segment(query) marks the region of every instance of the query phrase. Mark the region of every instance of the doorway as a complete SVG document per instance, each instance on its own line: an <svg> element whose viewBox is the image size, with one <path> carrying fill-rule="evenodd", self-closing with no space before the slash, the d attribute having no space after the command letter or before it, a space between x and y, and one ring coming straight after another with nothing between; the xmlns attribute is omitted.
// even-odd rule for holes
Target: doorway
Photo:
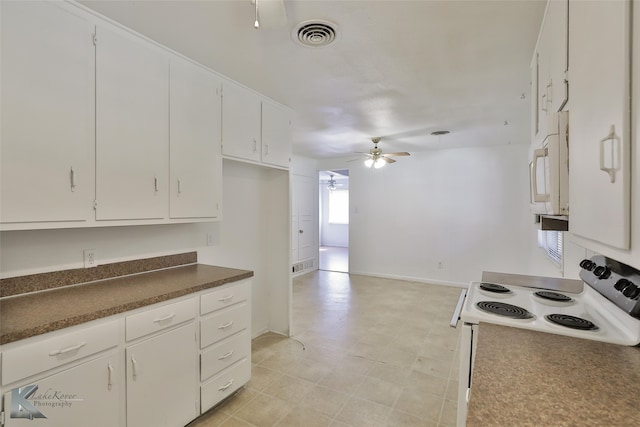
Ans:
<svg viewBox="0 0 640 427"><path fill-rule="evenodd" d="M348 273L349 269L349 170L342 169L340 170L328 170L319 172L319 241L320 245L319 258L319 269L324 270Z"/></svg>

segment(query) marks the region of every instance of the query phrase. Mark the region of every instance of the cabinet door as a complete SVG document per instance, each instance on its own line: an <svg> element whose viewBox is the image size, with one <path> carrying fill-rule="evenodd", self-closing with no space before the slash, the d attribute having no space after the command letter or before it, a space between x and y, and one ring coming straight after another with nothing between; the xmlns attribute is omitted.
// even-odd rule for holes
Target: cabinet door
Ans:
<svg viewBox="0 0 640 427"><path fill-rule="evenodd" d="M262 101L262 161L269 164L288 168L290 161L290 148L291 144L290 129L291 122L288 111L267 101Z"/></svg>
<svg viewBox="0 0 640 427"><path fill-rule="evenodd" d="M168 129L169 63L168 57L131 35L101 26L97 27L96 66L96 220L138 219L156 219L166 217L168 204Z"/></svg>
<svg viewBox="0 0 640 427"><path fill-rule="evenodd" d="M597 1L572 1L570 5L570 20L569 73L571 90L570 123L569 139L570 143L570 231L576 235L614 247L624 249L629 248L630 232L630 98L630 1L601 2Z"/></svg>
<svg viewBox="0 0 640 427"><path fill-rule="evenodd" d="M220 188L222 173L220 149L221 131L221 100L220 96L221 82L214 74L188 61L176 57L171 59L170 88L170 218L185 218L204 217L213 218L218 217Z"/></svg>
<svg viewBox="0 0 640 427"><path fill-rule="evenodd" d="M198 415L197 398L198 371L197 360L196 328L194 322L131 346L126 349L127 373L127 427L183 427Z"/></svg>
<svg viewBox="0 0 640 427"><path fill-rule="evenodd" d="M2 2L1 7L1 167L1 208L0 215L2 223L57 221L85 221L90 217L93 180L90 164L93 141L93 121L94 47L92 41L93 26L83 18L51 2Z"/></svg>
<svg viewBox="0 0 640 427"><path fill-rule="evenodd" d="M119 352L112 353L34 382L13 388L4 394L5 408L5 426L9 427L28 426L65 427L81 427L90 425L94 427L111 427L121 425L119 408L120 402L122 373Z"/></svg>
<svg viewBox="0 0 640 427"><path fill-rule="evenodd" d="M568 99L568 89L566 80L567 76L568 58L568 0L553 0L548 3L547 11L542 31L545 33L545 40L544 53L548 68L546 72L545 90L547 99L547 108L549 112L556 112L561 110L564 106Z"/></svg>
<svg viewBox="0 0 640 427"><path fill-rule="evenodd" d="M261 103L257 95L246 89L226 81L223 85L222 106L222 154L254 161L260 161L261 157L260 151L261 147L260 135L261 117Z"/></svg>
<svg viewBox="0 0 640 427"><path fill-rule="evenodd" d="M535 146L539 146L550 131L547 119L549 115L563 109L568 99L567 75L568 47L568 0L555 0L548 2L531 66L532 86L532 141Z"/></svg>

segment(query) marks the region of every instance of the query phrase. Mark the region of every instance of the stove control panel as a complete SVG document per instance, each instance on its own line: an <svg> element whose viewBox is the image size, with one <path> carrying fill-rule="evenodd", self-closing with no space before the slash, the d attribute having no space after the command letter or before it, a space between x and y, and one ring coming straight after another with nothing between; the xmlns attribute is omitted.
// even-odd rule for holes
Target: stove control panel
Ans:
<svg viewBox="0 0 640 427"><path fill-rule="evenodd" d="M580 276L582 280L608 299L628 313L633 316L640 319L640 271L629 266L597 254L590 259L582 260L579 265L581 266Z"/></svg>

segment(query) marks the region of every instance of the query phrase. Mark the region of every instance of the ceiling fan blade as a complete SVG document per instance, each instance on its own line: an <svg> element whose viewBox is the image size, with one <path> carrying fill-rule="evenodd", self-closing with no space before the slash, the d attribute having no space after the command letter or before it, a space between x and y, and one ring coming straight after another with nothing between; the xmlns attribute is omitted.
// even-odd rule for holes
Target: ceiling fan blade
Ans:
<svg viewBox="0 0 640 427"><path fill-rule="evenodd" d="M397 152L393 153L385 153L384 156L410 156L411 154L407 152Z"/></svg>
<svg viewBox="0 0 640 427"><path fill-rule="evenodd" d="M387 163L395 163L396 161L396 160L386 157L386 155L382 155L380 158L384 160Z"/></svg>

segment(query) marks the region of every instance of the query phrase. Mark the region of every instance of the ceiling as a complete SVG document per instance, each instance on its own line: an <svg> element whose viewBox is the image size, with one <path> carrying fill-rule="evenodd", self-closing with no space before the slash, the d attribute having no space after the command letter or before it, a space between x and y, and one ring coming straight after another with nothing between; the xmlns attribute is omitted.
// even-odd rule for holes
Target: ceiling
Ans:
<svg viewBox="0 0 640 427"><path fill-rule="evenodd" d="M340 157L369 150L372 136L383 136L380 146L384 151L422 151L442 148L505 144L528 144L530 128L529 97L529 66L545 7L546 0L380 1L283 0L288 20L283 27L254 29L255 10L250 0L146 1L81 1L87 6L295 110L293 129L293 150L295 154L316 158ZM339 35L333 44L317 48L302 46L292 40L291 32L300 22L315 19L333 22ZM448 135L432 136L431 131L448 130Z"/></svg>

